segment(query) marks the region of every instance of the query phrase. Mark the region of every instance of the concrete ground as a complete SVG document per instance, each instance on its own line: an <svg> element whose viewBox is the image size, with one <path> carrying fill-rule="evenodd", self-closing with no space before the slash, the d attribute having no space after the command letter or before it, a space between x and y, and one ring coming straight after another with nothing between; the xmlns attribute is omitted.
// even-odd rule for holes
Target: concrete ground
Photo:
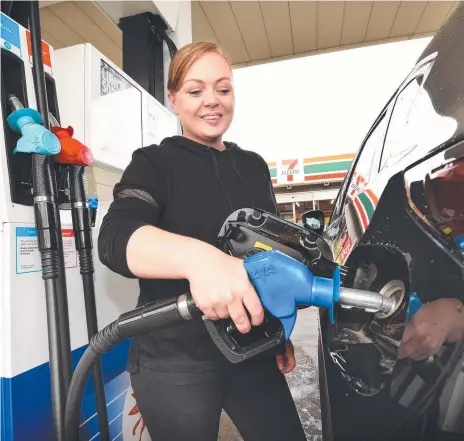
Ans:
<svg viewBox="0 0 464 441"><path fill-rule="evenodd" d="M317 346L318 324L318 316L316 308L309 308L299 312L297 321L292 336L292 340L295 347L295 353L297 365L293 372L286 375L287 380L297 407L308 441L322 441L318 377L317 376ZM221 427L218 441L244 441L231 421L226 414L222 414Z"/></svg>

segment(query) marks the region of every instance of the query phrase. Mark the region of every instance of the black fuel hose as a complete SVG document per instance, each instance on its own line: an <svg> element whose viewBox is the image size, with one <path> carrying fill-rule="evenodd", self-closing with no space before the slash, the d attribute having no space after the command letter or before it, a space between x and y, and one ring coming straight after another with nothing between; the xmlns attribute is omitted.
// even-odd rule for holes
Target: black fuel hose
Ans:
<svg viewBox="0 0 464 441"><path fill-rule="evenodd" d="M110 324L93 336L88 347L81 358L74 372L69 389L65 412L65 441L79 441L79 419L84 390L91 371L99 358L125 339L131 338L137 335L172 326L186 320L190 320L201 317L202 313L195 304L191 294L183 294L178 297L156 301L123 314L115 321Z"/></svg>
<svg viewBox="0 0 464 441"><path fill-rule="evenodd" d="M87 198L84 175L85 171L84 166L80 165L69 165L70 177L70 192L72 220L75 237L75 245L79 255L80 272L82 277L86 315L87 330L89 342L98 332L98 325L95 296L94 275L92 232L90 213L87 203ZM102 364L100 358L93 364L93 374L96 409L98 418L100 438L101 441L110 441L110 436L104 386Z"/></svg>
<svg viewBox="0 0 464 441"><path fill-rule="evenodd" d="M56 201L57 190L55 173L53 171L53 160L50 156L38 154L32 154L32 171L34 206L34 215L38 238L38 246L41 257L42 269L42 277L44 281L46 298L52 403L52 407L55 441L63 441L64 429L64 421L63 408L72 372L70 335L66 286L60 216ZM37 0L32 0L30 4L30 27L33 68L32 70L38 109L42 117L44 128L49 129L49 116L42 51L42 45L39 4Z"/></svg>

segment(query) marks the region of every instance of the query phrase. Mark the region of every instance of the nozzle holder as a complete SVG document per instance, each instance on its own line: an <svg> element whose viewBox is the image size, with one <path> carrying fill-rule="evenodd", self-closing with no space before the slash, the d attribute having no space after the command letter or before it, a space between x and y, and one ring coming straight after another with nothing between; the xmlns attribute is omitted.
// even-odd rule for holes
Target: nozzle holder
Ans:
<svg viewBox="0 0 464 441"><path fill-rule="evenodd" d="M39 112L30 108L21 108L9 115L7 119L8 124L11 129L22 134L13 153L18 153L39 154L51 156L55 155L60 152L61 146L57 137L42 125L42 118Z"/></svg>

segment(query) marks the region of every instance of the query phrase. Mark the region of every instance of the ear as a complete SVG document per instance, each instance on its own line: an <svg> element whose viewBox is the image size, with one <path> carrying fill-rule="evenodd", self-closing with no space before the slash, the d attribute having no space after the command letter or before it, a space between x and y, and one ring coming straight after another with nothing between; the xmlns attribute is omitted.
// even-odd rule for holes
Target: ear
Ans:
<svg viewBox="0 0 464 441"><path fill-rule="evenodd" d="M176 99L176 95L170 91L168 91L167 96L169 101L172 108L175 112L177 114L176 106L175 105Z"/></svg>

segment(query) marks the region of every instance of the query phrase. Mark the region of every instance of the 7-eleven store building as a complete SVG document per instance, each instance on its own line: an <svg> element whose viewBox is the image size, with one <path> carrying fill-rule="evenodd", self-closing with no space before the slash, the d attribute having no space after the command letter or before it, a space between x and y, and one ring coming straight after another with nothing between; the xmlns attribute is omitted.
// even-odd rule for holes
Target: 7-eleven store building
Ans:
<svg viewBox="0 0 464 441"><path fill-rule="evenodd" d="M332 209L332 205L355 155L351 154L336 155L307 158L286 159L274 162L268 162L268 164L280 211L283 218L296 223L301 223L301 216L304 212L315 209L321 210L325 213L327 221Z"/></svg>

